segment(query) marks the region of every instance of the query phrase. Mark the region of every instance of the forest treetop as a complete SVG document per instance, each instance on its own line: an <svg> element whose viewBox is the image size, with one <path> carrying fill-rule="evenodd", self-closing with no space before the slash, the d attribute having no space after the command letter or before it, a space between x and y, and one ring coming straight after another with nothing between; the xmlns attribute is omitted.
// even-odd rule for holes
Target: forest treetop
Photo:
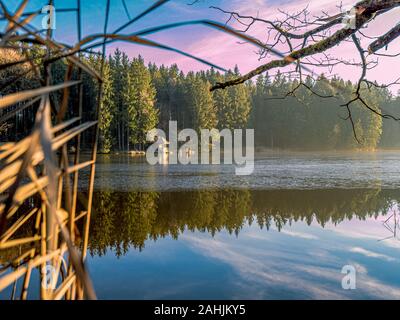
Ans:
<svg viewBox="0 0 400 320"><path fill-rule="evenodd" d="M99 124L100 133L99 137L100 151L106 153L114 151L144 150L146 143L146 133L153 128L159 128L168 133L168 121L177 121L179 131L186 128L201 129L236 129L255 128L255 147L273 149L296 149L319 150L399 148L400 124L392 119L383 119L375 113L367 112L360 102L353 103L353 113L355 128L359 142L354 139L350 123L343 120L346 116L346 109L339 106L351 98L356 85L337 77L329 79L322 75L316 80L306 76L305 87L299 87L299 80L283 73L274 76L260 75L255 82L251 81L222 90L209 91L210 86L215 82L228 80L241 75L238 68L223 74L212 68L206 71L183 73L176 65L168 66L152 64L146 65L142 57L129 58L124 52L117 50L105 60L103 73L103 91ZM0 94L8 94L23 88L30 89L41 85L33 73L25 74L27 69L23 64L0 72ZM29 108L16 113L6 121L6 127L1 133L1 140L18 140L28 133L25 128L32 127L36 108ZM365 94L364 98L376 111L398 115L399 98L391 93L388 88L373 86ZM83 97L84 101L83 119L89 119L95 111L98 97L98 86L91 76L83 74ZM62 81L67 67L61 60L52 66L52 76L55 81ZM100 70L102 62L100 55L88 55L82 60L95 70ZM0 56L0 62L18 59L18 55ZM77 98L77 90L71 89L71 109ZM3 110L4 114L10 114L10 110L19 106L13 106ZM90 140L90 136L84 136L83 145ZM76 70L72 73L72 80L78 78ZM32 56L41 56L33 48ZM20 79L16 82L8 80L15 77ZM52 99L61 98L54 94ZM287 94L295 90L297 94ZM69 118L74 115L66 113Z"/></svg>

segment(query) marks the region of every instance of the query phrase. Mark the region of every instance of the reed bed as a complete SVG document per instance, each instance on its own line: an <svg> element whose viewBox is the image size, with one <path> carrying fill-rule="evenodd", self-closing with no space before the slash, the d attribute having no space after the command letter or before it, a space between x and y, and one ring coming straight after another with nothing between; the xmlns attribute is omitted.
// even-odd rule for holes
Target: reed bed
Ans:
<svg viewBox="0 0 400 320"><path fill-rule="evenodd" d="M22 64L27 68L26 74L31 73L39 80L40 87L29 90L22 90L3 96L0 100L1 124L27 108L37 107L34 124L29 135L21 140L3 144L0 148L0 253L8 252L7 259L1 262L2 268L0 272L0 292L12 286L10 299L27 299L30 292L33 269L39 270L39 292L31 295L43 299L49 300L70 299L96 299L96 295L85 264L89 231L96 156L98 112L91 121L82 121L82 73L85 72L95 78L101 91L101 75L83 62L81 53L62 57L70 48L53 40L52 30L38 30L29 23L41 12L24 12L30 1L23 0L14 13L9 12L4 2L0 1L2 20L6 25L1 34L0 51L6 56L13 52L15 57L9 61L2 60L0 71ZM80 172L84 169L90 169L87 207L83 210L77 210L77 201ZM91 144L91 156L89 160L81 161L80 153L82 133L90 130L94 132ZM63 83L55 83L51 76L51 65L63 58L68 66ZM76 87L80 98L69 119L66 117L71 87ZM28 55L30 46L37 46L45 52L44 65L37 65L34 59ZM79 39L81 38L81 1L77 0L77 7L70 10L76 13ZM71 71L74 67L78 71L79 79L71 82ZM57 99L54 93L58 93L61 99Z"/></svg>

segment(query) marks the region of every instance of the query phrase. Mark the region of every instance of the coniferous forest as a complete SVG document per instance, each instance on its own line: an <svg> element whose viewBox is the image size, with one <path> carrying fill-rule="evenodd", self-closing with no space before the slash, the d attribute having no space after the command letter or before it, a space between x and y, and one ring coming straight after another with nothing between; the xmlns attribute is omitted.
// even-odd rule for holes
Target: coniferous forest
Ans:
<svg viewBox="0 0 400 320"><path fill-rule="evenodd" d="M259 76L255 81L221 90L210 92L211 83L222 82L239 75L238 67L224 74L213 69L205 71L183 73L176 65L168 66L151 64L146 65L142 57L130 58L118 49L106 59L104 75L103 97L100 120L100 151L106 153L117 151L143 150L146 143L146 133L153 128L159 128L168 133L168 125L171 120L178 121L178 129L190 128L197 129L234 129L255 128L255 147L273 149L314 150L326 150L396 148L400 147L400 123L392 119L385 119L357 103L351 105L356 135L355 136L350 122L345 119L347 113L342 105L353 98L354 84L339 78L327 78L322 75L317 81L307 80L305 86L299 86L298 81L280 73L273 76L267 74ZM19 88L34 88L40 86L33 72L26 72L28 66L20 64L0 72L0 93L4 95L15 91ZM364 99L376 112L399 116L400 97L394 95L387 89L372 84L363 90ZM35 107L18 112L1 125L0 132L0 141L17 140L27 134L26 128L31 128L34 121ZM90 76L85 76L83 81L84 91L83 116L88 118L93 114L98 93L96 84ZM63 81L66 67L62 61L53 66L52 75L55 80ZM95 54L86 56L86 62L100 71L101 57ZM1 62L11 62L21 58L14 54L0 56ZM31 54L39 60L42 54L32 47ZM72 101L78 100L77 93L72 90ZM13 78L19 78L12 86L8 85ZM89 141L87 136L83 139Z"/></svg>

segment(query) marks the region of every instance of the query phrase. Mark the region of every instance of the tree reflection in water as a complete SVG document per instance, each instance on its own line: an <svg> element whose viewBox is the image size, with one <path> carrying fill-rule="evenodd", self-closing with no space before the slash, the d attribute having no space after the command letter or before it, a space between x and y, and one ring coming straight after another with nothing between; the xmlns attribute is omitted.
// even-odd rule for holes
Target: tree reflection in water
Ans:
<svg viewBox="0 0 400 320"><path fill-rule="evenodd" d="M224 229L237 236L244 225L256 223L262 228L268 229L272 226L276 226L279 230L285 225L297 221L304 221L308 224L315 222L322 226L329 222L337 224L346 219L365 219L387 213L400 198L400 192L389 190L356 190L332 189L330 190L277 190L261 191L239 190L218 190L179 192L97 192L94 196L94 215L91 225L90 250L91 254L104 255L109 248L118 256L125 255L131 246L139 250L144 250L146 240L156 240L163 237L170 236L177 239L184 230L207 232L213 235Z"/></svg>

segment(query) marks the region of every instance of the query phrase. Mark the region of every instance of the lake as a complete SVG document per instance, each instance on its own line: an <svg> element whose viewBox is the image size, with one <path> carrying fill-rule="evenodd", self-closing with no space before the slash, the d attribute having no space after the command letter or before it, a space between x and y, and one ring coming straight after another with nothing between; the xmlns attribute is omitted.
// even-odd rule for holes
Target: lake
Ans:
<svg viewBox="0 0 400 320"><path fill-rule="evenodd" d="M309 153L259 154L255 161L255 170L252 176L235 176L233 166L218 166L148 165L144 159L125 156L100 156L97 171L88 265L99 298L108 299L348 299L400 299L400 242L398 238L400 190L400 153L392 152L313 154ZM343 266L354 268L356 290L346 290L342 288Z"/></svg>
<svg viewBox="0 0 400 320"><path fill-rule="evenodd" d="M94 204L88 248L88 267L99 299L400 299L400 239L399 235L400 215L400 153L392 152L372 153L304 153L260 154L256 157L254 174L250 176L235 176L233 166L197 166L169 165L149 166L144 158L136 158L125 155L99 156L96 174ZM37 299L38 269L32 273L32 286L28 298ZM346 291L346 280L350 269L354 288ZM9 299L12 287L0 293L0 299ZM81 185L80 202L86 202L85 185Z"/></svg>

